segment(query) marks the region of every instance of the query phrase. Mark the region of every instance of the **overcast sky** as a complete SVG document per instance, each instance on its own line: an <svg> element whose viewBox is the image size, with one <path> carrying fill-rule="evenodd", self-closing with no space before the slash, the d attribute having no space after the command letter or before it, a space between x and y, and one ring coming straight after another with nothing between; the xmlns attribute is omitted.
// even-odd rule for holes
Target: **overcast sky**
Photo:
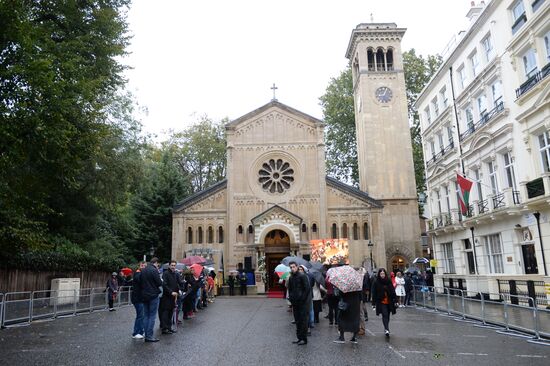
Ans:
<svg viewBox="0 0 550 366"><path fill-rule="evenodd" d="M132 70L127 71L129 86L140 104L148 109L148 114L142 116L145 131L162 137L164 131L171 129L181 130L205 114L216 120L226 117L234 119L269 102L272 96L271 85L277 83L277 100L316 117L323 118L318 99L324 92L331 77L337 76L347 65L345 54L351 32L357 24L370 21L372 12L374 22L395 22L400 27L408 28L403 41L403 50L414 48L423 55L440 53L453 35L467 26L466 14L470 6L469 0L364 0L360 1L290 0L267 1L261 0L154 0L134 0L128 15L130 31L133 36L129 50L131 54L124 61Z"/></svg>

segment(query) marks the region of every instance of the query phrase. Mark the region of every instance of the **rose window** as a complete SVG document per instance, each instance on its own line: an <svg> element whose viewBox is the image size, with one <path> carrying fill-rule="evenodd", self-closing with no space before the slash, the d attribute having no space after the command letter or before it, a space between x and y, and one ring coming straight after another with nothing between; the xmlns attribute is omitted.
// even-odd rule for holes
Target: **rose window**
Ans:
<svg viewBox="0 0 550 366"><path fill-rule="evenodd" d="M259 171L259 178L258 180L263 189L271 193L283 193L284 191L289 189L294 181L294 171L288 162L285 162L281 159L271 159L263 164Z"/></svg>

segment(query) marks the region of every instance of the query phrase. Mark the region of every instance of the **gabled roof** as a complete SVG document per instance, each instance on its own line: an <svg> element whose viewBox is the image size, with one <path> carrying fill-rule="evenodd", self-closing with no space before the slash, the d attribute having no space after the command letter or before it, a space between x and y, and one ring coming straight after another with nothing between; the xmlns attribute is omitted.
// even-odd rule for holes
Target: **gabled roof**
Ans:
<svg viewBox="0 0 550 366"><path fill-rule="evenodd" d="M238 118L232 121L225 125L226 129L231 129L235 127L242 122L250 119L264 112L270 108L276 107L291 114L293 114L305 119L315 124L319 124L324 126L324 122L318 119L284 104L276 100L273 100L268 103Z"/></svg>
<svg viewBox="0 0 550 366"><path fill-rule="evenodd" d="M343 183L336 179L330 176L326 176L326 180L327 186L333 187L351 195L363 201L368 203L374 207L379 208L383 208L382 202L371 197L365 192L361 191L361 190L347 184Z"/></svg>
<svg viewBox="0 0 550 366"><path fill-rule="evenodd" d="M173 207L173 211L179 211L184 209L198 202L204 198L221 190L227 188L227 179L224 179L201 191L197 192L186 198L177 204Z"/></svg>
<svg viewBox="0 0 550 366"><path fill-rule="evenodd" d="M291 212L280 206L276 205L274 205L253 218L252 217L251 221L253 224L255 220L266 214L270 211L276 210L277 209L282 211L290 216L295 218L296 219L301 223L303 220L301 217Z"/></svg>

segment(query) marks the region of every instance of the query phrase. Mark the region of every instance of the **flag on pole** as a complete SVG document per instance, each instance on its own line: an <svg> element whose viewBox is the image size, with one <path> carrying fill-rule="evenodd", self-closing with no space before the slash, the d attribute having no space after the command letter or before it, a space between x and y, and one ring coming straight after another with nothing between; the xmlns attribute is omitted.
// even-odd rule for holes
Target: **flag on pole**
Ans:
<svg viewBox="0 0 550 366"><path fill-rule="evenodd" d="M468 211L469 201L469 197L471 189L473 182L469 180L457 173L457 181L459 188L459 201L462 214L466 215Z"/></svg>

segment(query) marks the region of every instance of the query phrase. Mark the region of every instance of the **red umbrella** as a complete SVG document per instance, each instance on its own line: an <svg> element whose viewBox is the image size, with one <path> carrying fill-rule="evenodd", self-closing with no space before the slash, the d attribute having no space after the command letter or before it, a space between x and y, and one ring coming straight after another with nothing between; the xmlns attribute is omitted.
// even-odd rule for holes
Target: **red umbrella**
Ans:
<svg viewBox="0 0 550 366"><path fill-rule="evenodd" d="M128 276L132 274L133 272L133 270L127 267L123 268L122 267L121 272L122 272L124 276Z"/></svg>
<svg viewBox="0 0 550 366"><path fill-rule="evenodd" d="M203 266L197 263L194 264L189 267L191 268L193 272L196 277L199 277L203 270Z"/></svg>
<svg viewBox="0 0 550 366"><path fill-rule="evenodd" d="M206 262L206 259L200 256L189 256L191 257L184 258L180 263L190 266L197 263L201 264Z"/></svg>

